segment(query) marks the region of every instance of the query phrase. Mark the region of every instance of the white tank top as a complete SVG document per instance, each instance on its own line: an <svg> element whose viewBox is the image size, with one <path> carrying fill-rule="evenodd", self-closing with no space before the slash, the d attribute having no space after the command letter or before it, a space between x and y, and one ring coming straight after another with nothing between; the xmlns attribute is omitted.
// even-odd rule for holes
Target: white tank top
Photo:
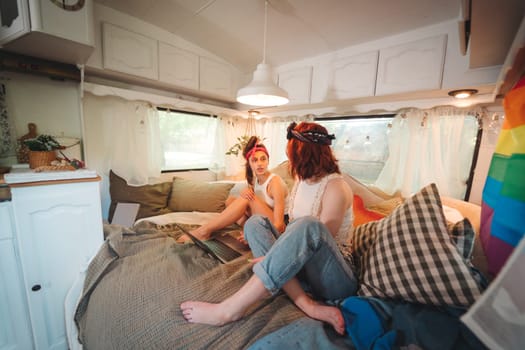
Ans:
<svg viewBox="0 0 525 350"><path fill-rule="evenodd" d="M274 176L277 176L275 174L271 173L263 184L258 184L258 181L256 177L255 179L254 192L256 196L263 199L269 207L273 209L274 205L274 200L268 195L268 191L267 188L271 180Z"/></svg>
<svg viewBox="0 0 525 350"><path fill-rule="evenodd" d="M322 207L322 197L325 191L326 186L330 180L343 177L340 174L334 173L326 176L317 183L309 184L303 181L297 181L294 186L289 197L289 209L290 221L296 218L307 216L313 216L319 219ZM345 213L345 215L339 231L336 236L336 243L341 244L346 243L352 229L353 219L353 210L351 205Z"/></svg>

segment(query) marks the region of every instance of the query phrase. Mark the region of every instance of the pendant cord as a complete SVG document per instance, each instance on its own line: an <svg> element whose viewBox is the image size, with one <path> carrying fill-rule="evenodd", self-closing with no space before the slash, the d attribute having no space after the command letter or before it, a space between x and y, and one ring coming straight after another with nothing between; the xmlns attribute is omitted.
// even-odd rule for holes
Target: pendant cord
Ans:
<svg viewBox="0 0 525 350"><path fill-rule="evenodd" d="M267 12L268 0L265 0L265 7L264 26L263 47L263 58L262 63L265 64L266 62L266 50L267 32Z"/></svg>

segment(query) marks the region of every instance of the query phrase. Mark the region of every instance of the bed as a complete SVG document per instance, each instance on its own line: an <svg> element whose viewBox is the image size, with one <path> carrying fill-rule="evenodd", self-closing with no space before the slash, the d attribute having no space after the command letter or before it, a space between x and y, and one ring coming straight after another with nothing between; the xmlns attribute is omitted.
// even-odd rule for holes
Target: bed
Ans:
<svg viewBox="0 0 525 350"><path fill-rule="evenodd" d="M239 190L239 184L224 182L205 183L176 177L169 183L130 188L115 174L110 174L112 203L133 201L141 203L138 220L131 229L116 225L104 225L106 240L76 285L77 297L72 289L69 308L74 325L68 322L70 349L79 348L79 343L86 349L234 349L321 348L326 349L365 348L374 343L390 341L427 348L482 348L481 343L459 322L459 317L482 291L486 279L483 252L474 238L479 229L479 206L457 200L439 197L435 187L428 186L420 203L429 216L418 207L415 216L427 216L434 227L419 230L447 237L443 243L447 255L445 263L456 258L461 280L468 279L459 290L452 291L452 297L458 300L453 307L438 300L451 295L449 290L439 291L433 298L426 295L414 297L414 291L391 295L374 294L374 283L367 274L374 269L370 256L377 256L383 230L388 230L400 220L409 221L414 204L412 199L388 197L361 184L350 176L344 175L354 191L355 230L352 238L356 255L356 263L364 292L342 304L347 325L347 336L339 336L329 327L318 321L307 318L283 293L254 305L241 320L221 327L213 327L185 322L179 309L180 302L188 299L219 302L234 292L251 276L250 252L227 264L220 264L192 244L179 244L175 241L182 233L175 223L189 229L205 222L220 212L228 195ZM374 310L383 310L379 323L387 326L374 329L367 320L365 330L359 329L355 310L351 306L363 301ZM464 256L457 258L451 233L458 235L458 226L462 227L459 234ZM238 235L241 228L235 224L222 231L227 234ZM285 166L274 169L291 185ZM464 218L471 218L465 230ZM407 276L401 276L401 281L406 281ZM429 202L435 206L426 209ZM434 194L434 200L428 200Z"/></svg>

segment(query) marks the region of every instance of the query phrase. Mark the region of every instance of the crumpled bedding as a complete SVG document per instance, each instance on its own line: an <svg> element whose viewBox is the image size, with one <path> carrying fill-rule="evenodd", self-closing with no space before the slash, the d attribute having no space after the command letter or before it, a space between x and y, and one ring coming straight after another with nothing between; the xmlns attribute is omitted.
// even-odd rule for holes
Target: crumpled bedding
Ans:
<svg viewBox="0 0 525 350"><path fill-rule="evenodd" d="M247 261L248 256L243 256L227 264L220 264L192 244L176 244L175 239L182 233L172 226L166 225L161 227L149 222L141 222L131 230L115 225L105 225L106 240L88 269L82 295L75 313L75 322L79 330L79 340L86 349L244 349L260 338L304 316L284 294L262 301L249 309L246 316L240 320L220 327L187 323L183 318L179 306L181 302L189 299L213 302L219 302L238 290L252 274L251 265Z"/></svg>

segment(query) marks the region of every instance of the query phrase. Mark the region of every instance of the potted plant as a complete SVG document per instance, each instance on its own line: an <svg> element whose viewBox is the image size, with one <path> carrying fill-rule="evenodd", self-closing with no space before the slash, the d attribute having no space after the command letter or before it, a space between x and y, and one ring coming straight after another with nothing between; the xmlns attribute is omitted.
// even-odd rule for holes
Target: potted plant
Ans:
<svg viewBox="0 0 525 350"><path fill-rule="evenodd" d="M251 136L252 135L242 135L244 136L237 137L237 143L231 146L227 152L224 154L229 155L233 155L237 156L242 153ZM264 141L265 138L261 140L259 137L260 142Z"/></svg>
<svg viewBox="0 0 525 350"><path fill-rule="evenodd" d="M40 135L35 138L29 139L24 140L23 143L28 147L29 151L29 164L31 169L34 169L40 166L49 165L52 161L56 159L56 155L55 150L59 150L64 148L53 136L47 135Z"/></svg>

